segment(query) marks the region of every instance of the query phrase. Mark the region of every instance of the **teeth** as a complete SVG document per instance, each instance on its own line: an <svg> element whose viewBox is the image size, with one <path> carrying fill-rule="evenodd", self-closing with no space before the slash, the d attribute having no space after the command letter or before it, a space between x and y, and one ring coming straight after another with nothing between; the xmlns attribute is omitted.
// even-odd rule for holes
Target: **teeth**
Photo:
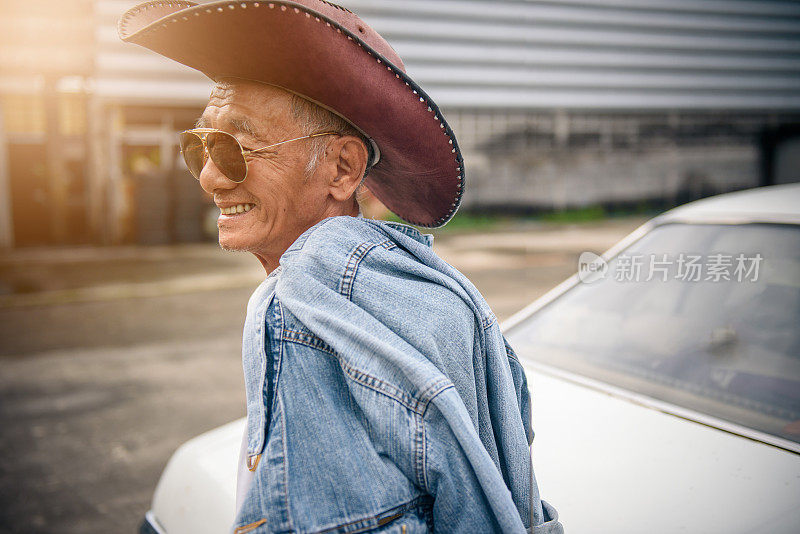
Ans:
<svg viewBox="0 0 800 534"><path fill-rule="evenodd" d="M247 212L255 206L252 204L240 204L238 205L232 206L225 208L220 208L221 213L226 215L230 215L239 213L243 213Z"/></svg>

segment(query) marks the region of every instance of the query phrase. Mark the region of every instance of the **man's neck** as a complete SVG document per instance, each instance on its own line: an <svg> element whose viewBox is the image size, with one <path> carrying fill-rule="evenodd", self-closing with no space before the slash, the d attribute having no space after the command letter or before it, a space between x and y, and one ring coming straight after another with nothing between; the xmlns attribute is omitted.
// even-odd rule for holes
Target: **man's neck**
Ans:
<svg viewBox="0 0 800 534"><path fill-rule="evenodd" d="M269 256L254 252L253 253L261 263L267 275L271 274L280 264L280 258L286 250L282 250L277 256ZM363 216L361 212L360 207L356 202L346 213L340 213L323 218L313 224L316 224L331 216L339 216L343 215L355 217ZM315 225L312 224L309 228Z"/></svg>

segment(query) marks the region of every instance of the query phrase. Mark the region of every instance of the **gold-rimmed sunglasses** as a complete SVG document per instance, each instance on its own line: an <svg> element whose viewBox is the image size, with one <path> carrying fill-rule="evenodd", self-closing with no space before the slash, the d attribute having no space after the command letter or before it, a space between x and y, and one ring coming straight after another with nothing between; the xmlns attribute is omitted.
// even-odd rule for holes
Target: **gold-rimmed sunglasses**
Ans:
<svg viewBox="0 0 800 534"><path fill-rule="evenodd" d="M305 139L331 135L340 135L335 132L316 133L279 142L256 149L245 149L232 134L214 128L196 128L180 133L180 148L187 166L193 176L199 180L200 174L209 156L223 174L233 182L240 183L246 179L248 172L246 156L290 142Z"/></svg>

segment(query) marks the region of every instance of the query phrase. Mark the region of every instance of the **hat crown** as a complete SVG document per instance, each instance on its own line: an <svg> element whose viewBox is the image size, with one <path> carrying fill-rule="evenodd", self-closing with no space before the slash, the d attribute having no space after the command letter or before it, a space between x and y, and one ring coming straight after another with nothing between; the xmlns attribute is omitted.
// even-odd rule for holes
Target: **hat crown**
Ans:
<svg viewBox="0 0 800 534"><path fill-rule="evenodd" d="M315 12L351 33L381 55L399 69L405 72L405 67L401 59L388 42L367 24L347 8L326 0L300 0L290 1L282 0L270 2L255 2L251 0L247 3L262 4L276 4L292 7L300 7L307 11ZM153 1L142 3L127 11L118 22L118 34L122 40L127 41L131 36L149 25L178 11L199 5L195 2L179 0L172 0L171 2ZM235 4L239 2L212 2L211 5L226 4Z"/></svg>
<svg viewBox="0 0 800 534"><path fill-rule="evenodd" d="M288 5L295 4L315 11L346 29L405 73L405 67L401 59L388 42L354 13L348 9L332 2L325 0L296 0L292 2L280 2Z"/></svg>

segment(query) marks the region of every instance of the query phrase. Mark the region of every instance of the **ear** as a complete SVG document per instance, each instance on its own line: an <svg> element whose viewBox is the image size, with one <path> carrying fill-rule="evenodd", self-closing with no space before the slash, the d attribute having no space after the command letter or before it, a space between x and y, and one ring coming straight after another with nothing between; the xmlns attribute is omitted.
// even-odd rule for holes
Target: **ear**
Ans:
<svg viewBox="0 0 800 534"><path fill-rule="evenodd" d="M329 161L335 165L335 172L330 178L328 184L330 193L336 201L344 202L351 198L360 184L366 168L368 154L363 142L355 136L341 136L329 145Z"/></svg>

